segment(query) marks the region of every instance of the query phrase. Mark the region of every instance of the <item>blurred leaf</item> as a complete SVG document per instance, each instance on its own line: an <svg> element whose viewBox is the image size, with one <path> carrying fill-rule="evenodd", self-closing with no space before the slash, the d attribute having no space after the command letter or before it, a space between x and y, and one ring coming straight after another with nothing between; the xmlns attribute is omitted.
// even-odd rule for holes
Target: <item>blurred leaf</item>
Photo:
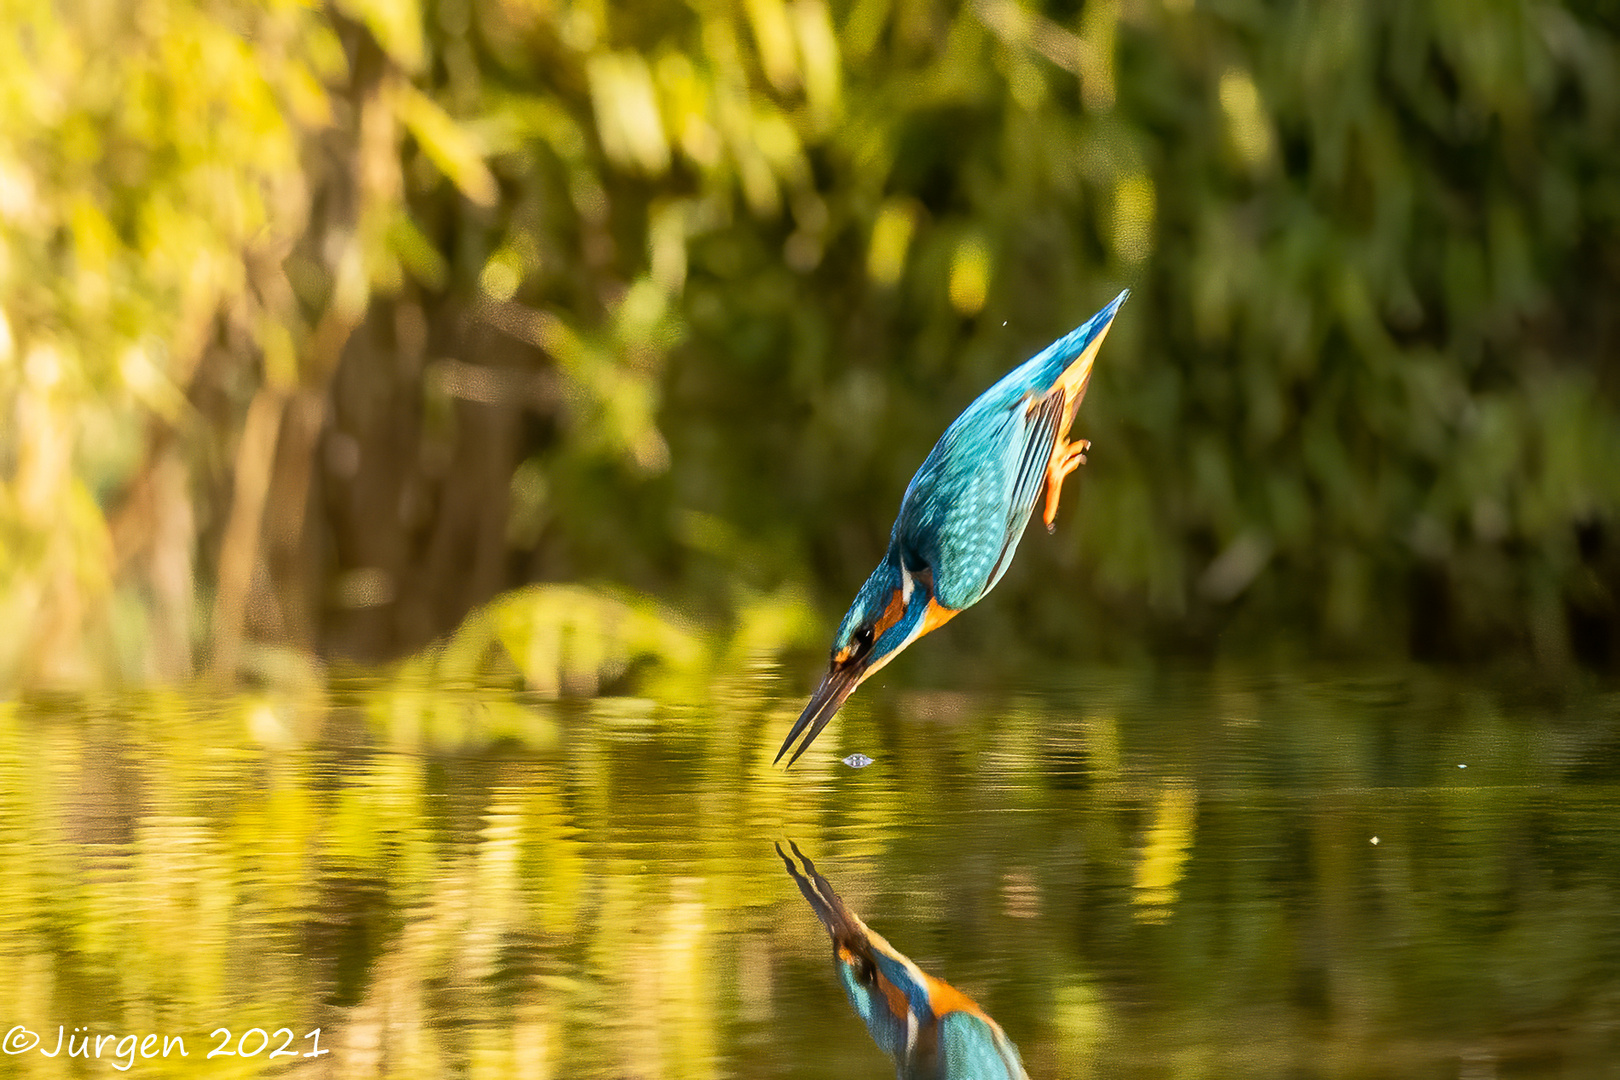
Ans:
<svg viewBox="0 0 1620 1080"><path fill-rule="evenodd" d="M496 182L484 162L482 152L474 136L454 120L439 105L410 85L403 83L397 88L400 118L422 149L446 177L471 201L481 206L493 206L498 196Z"/></svg>
<svg viewBox="0 0 1620 1080"><path fill-rule="evenodd" d="M630 660L647 657L676 668L690 668L706 657L701 638L646 602L624 600L603 592L579 586L533 585L506 595L490 610L499 639L531 687L551 697L563 692L594 694L601 680L621 676Z"/></svg>
<svg viewBox="0 0 1620 1080"><path fill-rule="evenodd" d="M422 69L427 55L422 23L423 13L416 0L337 0L338 7L346 14L364 24L384 51L407 72L416 72Z"/></svg>

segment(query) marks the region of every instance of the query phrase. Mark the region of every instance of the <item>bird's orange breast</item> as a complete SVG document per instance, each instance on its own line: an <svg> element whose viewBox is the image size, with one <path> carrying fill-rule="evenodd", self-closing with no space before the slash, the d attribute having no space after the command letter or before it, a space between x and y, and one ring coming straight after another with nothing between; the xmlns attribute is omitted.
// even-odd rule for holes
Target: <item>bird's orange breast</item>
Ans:
<svg viewBox="0 0 1620 1080"><path fill-rule="evenodd" d="M960 613L960 609L952 609L939 604L934 598L930 597L928 602L919 636L926 634L943 625Z"/></svg>
<svg viewBox="0 0 1620 1080"><path fill-rule="evenodd" d="M972 1015L984 1021L993 1028L999 1030L999 1026L990 1018L976 1002L949 984L926 973L923 974L929 998L929 1006L936 1018L941 1018L950 1013L960 1012Z"/></svg>

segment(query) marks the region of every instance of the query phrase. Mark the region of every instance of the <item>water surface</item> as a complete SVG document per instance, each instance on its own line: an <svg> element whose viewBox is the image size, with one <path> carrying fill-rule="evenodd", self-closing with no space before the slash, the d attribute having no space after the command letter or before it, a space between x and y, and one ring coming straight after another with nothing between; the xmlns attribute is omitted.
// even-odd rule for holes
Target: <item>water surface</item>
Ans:
<svg viewBox="0 0 1620 1080"><path fill-rule="evenodd" d="M1538 700L1423 671L1363 677L1101 672L1059 688L1000 697L876 689L853 702L791 773L769 763L802 701L765 670L690 703L612 698L557 703L505 688L449 688L381 682L292 697L215 697L170 693L0 704L0 1023L10 1030L5 1075L178 1075L850 1078L894 1075L837 987L826 935L775 855L773 841L794 839L864 920L925 969L975 997L1019 1046L1032 1078L1607 1078L1620 1074L1620 701L1599 693ZM838 760L857 751L875 760L858 771Z"/></svg>

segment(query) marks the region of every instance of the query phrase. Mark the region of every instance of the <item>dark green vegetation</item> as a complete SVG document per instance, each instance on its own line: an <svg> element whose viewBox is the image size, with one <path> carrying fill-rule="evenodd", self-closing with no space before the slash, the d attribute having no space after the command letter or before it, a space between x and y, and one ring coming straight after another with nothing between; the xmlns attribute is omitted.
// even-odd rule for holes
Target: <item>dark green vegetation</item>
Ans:
<svg viewBox="0 0 1620 1080"><path fill-rule="evenodd" d="M773 677L718 690L713 709L671 709L621 697L560 704L506 692L445 692L398 680L307 697L204 701L175 694L0 705L0 1023L43 1032L185 1036L191 1058L138 1062L134 1076L428 1076L567 1078L881 1078L895 1075L839 988L826 933L777 858L772 840L794 838L854 910L922 967L971 995L1008 1031L1035 1080L1457 1080L1613 1080L1620 1046L1620 699L1576 696L1549 709L1432 678L1179 677L1163 672L1103 675L1061 691L1002 699L892 694L853 703L791 775L768 764L799 697ZM330 1058L203 1060L225 1026L235 1046L287 1026L299 1041L317 1025ZM28 1053L3 1059L14 1076L60 1076L63 1063ZM858 772L834 760L858 748L877 760Z"/></svg>
<svg viewBox="0 0 1620 1080"><path fill-rule="evenodd" d="M55 682L271 665L279 655L396 656L453 630L470 608L525 582L612 582L631 594L563 590L503 608L509 634L571 641L584 660L658 648L611 639L613 604L661 603L768 651L796 640L815 646L879 552L904 483L949 419L993 378L1130 285L1077 430L1096 444L1052 539L1029 543L994 602L929 643L936 660L1019 651L1093 659L1163 651L1530 658L1549 669L1615 666L1620 645L1620 306L1620 26L1607 6L1572 2L1344 4L1097 0L1033 8L1013 0L754 0L698 4L344 0L310 8L286 1L5 2L0 80L0 607L8 626L0 677ZM655 613L647 637L687 641Z"/></svg>

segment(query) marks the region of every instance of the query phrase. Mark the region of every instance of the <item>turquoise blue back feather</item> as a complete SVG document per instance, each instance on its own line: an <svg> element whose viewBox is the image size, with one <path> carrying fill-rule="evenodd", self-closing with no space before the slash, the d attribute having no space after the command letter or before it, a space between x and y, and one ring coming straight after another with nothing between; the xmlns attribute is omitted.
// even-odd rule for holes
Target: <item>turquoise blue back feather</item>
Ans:
<svg viewBox="0 0 1620 1080"><path fill-rule="evenodd" d="M1110 320L1124 298L1124 293L1092 318L1004 376L973 402L946 430L908 486L890 539L907 569L946 568L949 573L935 575L934 593L939 603L954 610L969 607L988 593L1005 573L1042 489L1048 458L1059 435L1064 401L1053 385Z"/></svg>
<svg viewBox="0 0 1620 1080"><path fill-rule="evenodd" d="M959 1080L1027 1080L1017 1048L1003 1033L990 1027L977 1017L964 1012L954 1012L945 1016L939 1023L940 1065L939 1076Z"/></svg>
<svg viewBox="0 0 1620 1080"><path fill-rule="evenodd" d="M946 607L960 610L977 602L1000 580L1011 560L1040 492L1062 405L1061 394L1055 400L1016 398L1009 403L978 401L951 425L908 486L891 539L908 569L945 568L949 571L934 578L935 598Z"/></svg>

